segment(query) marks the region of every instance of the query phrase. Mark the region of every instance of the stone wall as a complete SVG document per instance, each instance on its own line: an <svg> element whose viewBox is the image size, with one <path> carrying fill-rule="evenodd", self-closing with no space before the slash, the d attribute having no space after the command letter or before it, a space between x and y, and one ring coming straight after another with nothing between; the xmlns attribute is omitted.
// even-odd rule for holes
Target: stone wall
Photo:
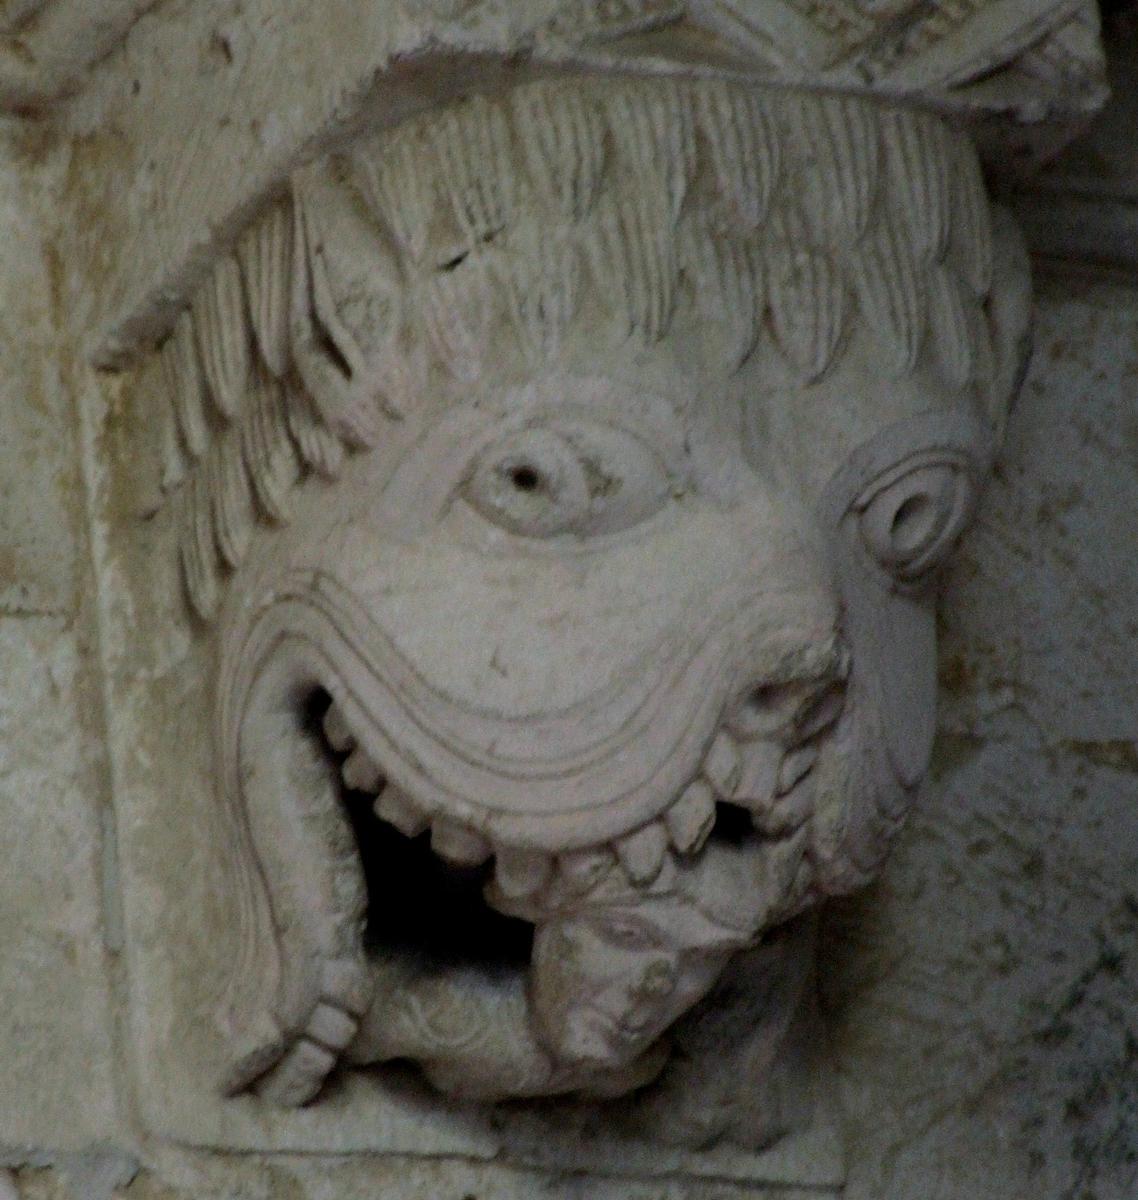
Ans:
<svg viewBox="0 0 1138 1200"><path fill-rule="evenodd" d="M1138 1189L1134 998L1138 969L1138 702L1133 661L1138 625L1138 546L1133 517L1138 501L1138 292L1051 274L1040 279L1035 358L997 474L947 592L941 654L941 717L937 752L924 800L879 885L833 914L827 995L835 1018L857 1151L851 1195L879 1200L992 1200L1036 1196L1070 1200L1127 1200Z"/></svg>
<svg viewBox="0 0 1138 1200"><path fill-rule="evenodd" d="M1129 1200L1138 1184L1133 999L1138 970L1138 708L1132 656L1138 629L1138 569L1132 513L1138 508L1138 291L1051 273L1040 280L1035 362L1009 432L1002 464L951 580L941 656L942 713L935 767L924 801L879 885L830 913L822 979L839 1058L852 1148L849 1200L994 1200L1038 1195L1068 1200ZM386 1194L408 1177L378 1161L330 1168L283 1158L259 1165L150 1147L130 1129L129 1073L115 1055L111 1011L117 970L112 853L87 550L78 512L83 488L74 392L83 382L53 355L51 259L31 218L19 151L10 145L4 211L23 236L4 245L5 311L22 313L17 339L5 322L4 566L0 644L4 658L0 786L7 867L0 876L4 1004L0 1021L0 1154L18 1166L22 1197L96 1196L130 1177L134 1158L156 1168L113 1194L132 1197ZM455 1164L422 1169L420 1186L440 1197L534 1195L538 1177ZM585 1195L569 1182L553 1192L542 1195Z"/></svg>
<svg viewBox="0 0 1138 1200"><path fill-rule="evenodd" d="M0 355L5 366L0 382L0 800L4 868L0 873L0 950L3 1002L0 1006L0 1158L18 1159L78 1151L111 1136L117 1127L110 996L116 951L113 912L115 884L108 840L111 826L89 558L85 552L84 485L80 466L76 379L58 323L59 267L42 214L52 174L25 133L0 129L0 310Z"/></svg>
<svg viewBox="0 0 1138 1200"><path fill-rule="evenodd" d="M1138 705L1133 659L1138 631L1138 289L1052 267L1040 277L1036 356L981 516L952 572L942 631L940 739L922 804L879 884L827 915L821 983L839 1065L850 1152L849 1200L1131 1200L1138 1188L1138 1031L1131 1016L1138 961ZM92 146L45 150L37 130L13 121L0 135L0 514L0 1082L0 1200L336 1199L358 1195L432 1196L432 1200L584 1200L725 1200L757 1193L728 1183L696 1191L678 1181L645 1185L542 1174L453 1159L431 1165L406 1159L209 1155L147 1137L136 1114L118 890L113 777L107 760L96 576L102 556L86 513L101 485L98 431L118 400L114 378L91 373L64 330L59 300L72 284L54 225Z"/></svg>

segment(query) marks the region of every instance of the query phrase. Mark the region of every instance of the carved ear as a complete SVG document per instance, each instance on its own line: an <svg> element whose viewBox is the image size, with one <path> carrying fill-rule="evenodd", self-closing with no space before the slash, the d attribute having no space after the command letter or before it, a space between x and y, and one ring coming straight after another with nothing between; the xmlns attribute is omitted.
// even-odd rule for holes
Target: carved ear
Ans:
<svg viewBox="0 0 1138 1200"><path fill-rule="evenodd" d="M998 441L1002 440L1007 417L1020 391L1030 359L1032 346L1032 290L1030 261L1022 233L1010 212L1001 206L993 204L993 281L988 303L988 316L994 360L994 375L989 400L989 415Z"/></svg>
<svg viewBox="0 0 1138 1200"><path fill-rule="evenodd" d="M399 416L392 404L385 376L391 370L392 344L399 330L401 293L396 260L383 244L381 231L368 221L349 189L326 166L300 174L294 182L295 226L294 274L290 324L292 357L302 381L326 423L352 445L373 446L379 438L379 415Z"/></svg>

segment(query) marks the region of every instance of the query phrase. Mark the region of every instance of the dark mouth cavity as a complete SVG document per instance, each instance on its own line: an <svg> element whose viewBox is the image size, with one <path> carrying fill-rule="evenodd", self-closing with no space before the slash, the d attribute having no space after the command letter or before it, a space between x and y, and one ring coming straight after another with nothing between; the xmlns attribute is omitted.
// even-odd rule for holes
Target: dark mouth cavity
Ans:
<svg viewBox="0 0 1138 1200"><path fill-rule="evenodd" d="M411 839L374 815L375 796L347 788L339 771L345 755L331 749L323 733L323 720L332 700L326 691L318 688L308 699L304 715L306 728L325 748L329 764L340 784L342 803L354 833L362 865L368 899L365 929L365 947L369 953L403 955L420 966L440 971L457 967L479 967L491 972L528 966L531 957L534 929L530 923L500 914L486 903L482 891L492 872L492 861L473 869L456 866L439 859L430 848L430 831Z"/></svg>

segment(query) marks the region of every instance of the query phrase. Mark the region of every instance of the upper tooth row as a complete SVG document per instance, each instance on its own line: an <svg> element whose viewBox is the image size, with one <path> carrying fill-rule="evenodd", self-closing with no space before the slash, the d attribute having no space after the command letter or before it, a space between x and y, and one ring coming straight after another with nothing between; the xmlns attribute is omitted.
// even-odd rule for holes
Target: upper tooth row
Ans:
<svg viewBox="0 0 1138 1200"><path fill-rule="evenodd" d="M357 742L336 704L330 706L323 725L330 744L340 752L349 751L341 767L343 781L354 790L375 793L374 813L406 836L416 837L430 830L432 851L455 865L474 867L494 858L497 887L512 899L532 895L548 884L556 865L564 877L584 891L616 859L633 885L646 886L657 880L672 854L693 855L701 850L714 826L717 800L732 801L751 809L754 826L764 834L781 834L800 824L806 812L780 812L774 800L787 794L811 769L818 756L815 746L801 746L786 753L774 743L750 742L745 756L729 733L719 730L709 747L700 772L662 816L604 847L556 856L547 853L493 845L484 835L443 814L432 818L398 786L384 782L383 773Z"/></svg>

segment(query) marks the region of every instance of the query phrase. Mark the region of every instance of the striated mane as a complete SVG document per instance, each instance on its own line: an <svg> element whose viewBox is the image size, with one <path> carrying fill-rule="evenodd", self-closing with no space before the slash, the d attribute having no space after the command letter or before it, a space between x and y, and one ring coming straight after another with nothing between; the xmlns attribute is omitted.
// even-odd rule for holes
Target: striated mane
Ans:
<svg viewBox="0 0 1138 1200"><path fill-rule="evenodd" d="M858 324L880 341L884 372L901 378L929 360L956 386L977 385L998 427L1002 397L991 398L990 332L984 308L993 284L992 216L972 143L937 116L864 99L704 81L564 79L522 85L499 97L471 97L406 121L294 176L289 197L264 214L212 273L162 349L171 403L165 441L164 487L182 493L182 560L192 605L205 618L217 609L224 574L241 563L258 520L287 520L290 490L309 473L335 478L346 451L374 443L435 369L462 381L479 377L485 357L509 337L535 369L553 355L574 323L584 319L650 343L666 337L679 310L724 327L733 368L767 342L804 385L832 371Z"/></svg>

